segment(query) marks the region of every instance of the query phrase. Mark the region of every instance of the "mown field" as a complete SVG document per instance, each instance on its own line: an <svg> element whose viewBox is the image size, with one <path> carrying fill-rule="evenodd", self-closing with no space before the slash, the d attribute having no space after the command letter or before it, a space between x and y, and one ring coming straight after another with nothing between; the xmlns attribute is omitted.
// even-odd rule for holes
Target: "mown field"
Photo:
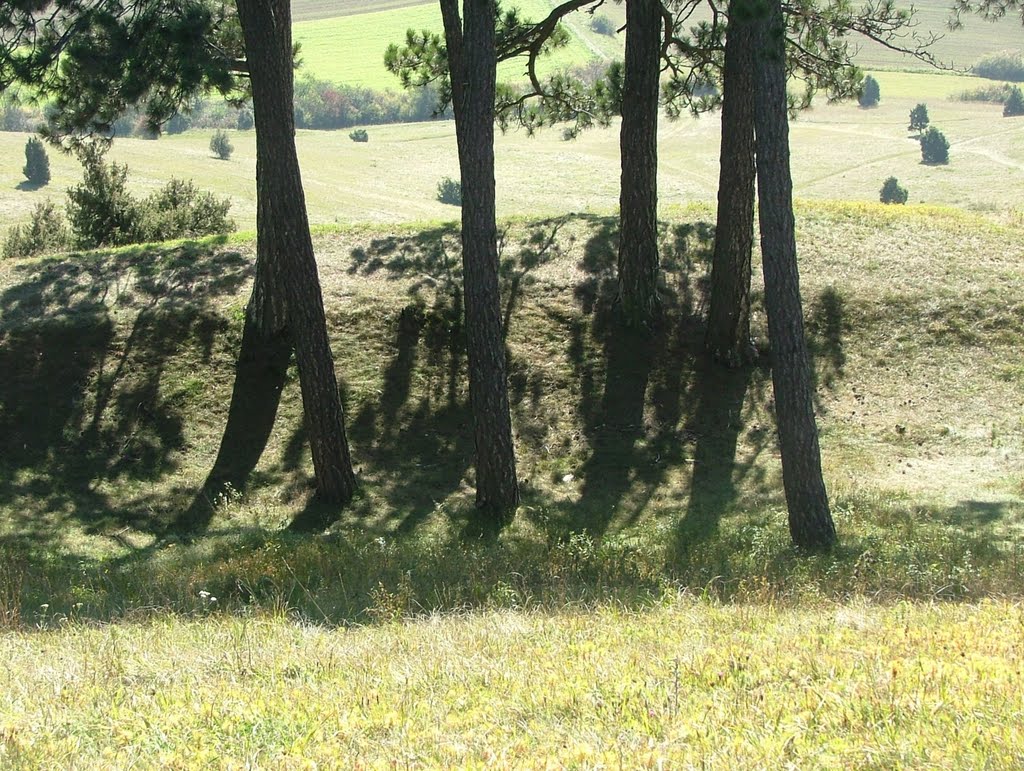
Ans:
<svg viewBox="0 0 1024 771"><path fill-rule="evenodd" d="M295 39L302 44L305 70L321 78L377 89L399 89L398 81L383 67L383 54L389 43L401 43L408 28L442 30L437 3L396 0L380 3L355 0L327 4L320 0L306 0L294 3ZM937 63L953 72L966 72L984 54L1008 49L1021 50L1021 19L1013 14L994 23L966 16L961 30L949 30L951 4L945 0L926 0L914 4L914 25L892 41L897 46L913 48L921 41L935 39L929 50ZM575 13L566 18L565 25L572 37L572 45L552 57L545 67L552 69L623 58L624 34L602 35L591 30L589 13ZM864 69L929 71L932 66L868 39L851 36L850 43L857 63ZM511 4L521 9L528 18L541 19L556 3L551 0L522 0ZM607 2L595 12L608 18L617 30L624 24L624 6ZM522 77L521 66L503 65L501 77L515 81ZM702 10L695 13L690 22L695 25L710 17ZM912 4L902 3L897 6L909 9Z"/></svg>
<svg viewBox="0 0 1024 771"><path fill-rule="evenodd" d="M1024 119L1002 119L1000 105L950 101L948 97L985 81L964 76L878 72L883 97L878 109L862 110L854 104L822 105L800 116L791 126L796 195L801 198L876 201L884 178L894 174L910 192L910 201L1006 214L1024 207L1024 186L1014 183L1024 165ZM434 200L439 180L459 176L453 123L442 120L427 123L368 127L370 141L364 145L350 141L346 132L299 132L298 143L311 219L316 224L457 219L457 210ZM588 132L575 142L565 143L557 129L539 132L533 139L514 131L497 139L498 204L501 215L554 215L566 212L606 212L618 204L618 126ZM208 149L210 134L197 131L156 140L117 140L109 157L130 167L134 189L148 193L174 176L196 179L200 186L233 199L232 213L243 230L255 227L255 145L253 132L231 132L236 151L228 162L215 159ZM660 192L663 203L674 205L715 200L718 172L719 116L663 122L660 135ZM26 135L0 132L0 204L10 225L27 220L34 205L47 198L62 202L66 188L78 182L81 173L76 160L50 152L54 180L42 189L20 189ZM941 129L951 143L951 163L945 167L922 166L918 144L906 128L911 107L926 101L933 124Z"/></svg>

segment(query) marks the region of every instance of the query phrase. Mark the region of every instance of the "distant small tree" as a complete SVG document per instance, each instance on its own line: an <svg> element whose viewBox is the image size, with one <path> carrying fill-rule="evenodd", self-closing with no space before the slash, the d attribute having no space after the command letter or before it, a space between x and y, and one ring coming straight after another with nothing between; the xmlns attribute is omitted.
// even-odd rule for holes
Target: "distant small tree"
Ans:
<svg viewBox="0 0 1024 771"><path fill-rule="evenodd" d="M908 199L908 192L905 187L900 186L897 178L891 176L885 180L880 192L880 202L887 204L905 204Z"/></svg>
<svg viewBox="0 0 1024 771"><path fill-rule="evenodd" d="M364 129L357 129L350 132L349 137L352 141L362 143L368 142L368 132Z"/></svg>
<svg viewBox="0 0 1024 771"><path fill-rule="evenodd" d="M227 133L222 130L217 130L211 139L210 144L210 149L219 159L226 160L230 158L234 148Z"/></svg>
<svg viewBox="0 0 1024 771"><path fill-rule="evenodd" d="M922 132L926 129L929 123L929 117L925 103L920 103L910 111L910 122L907 130Z"/></svg>
<svg viewBox="0 0 1024 771"><path fill-rule="evenodd" d="M1024 96L1018 86L1012 87L1004 104L1003 117L1011 117L1024 115Z"/></svg>
<svg viewBox="0 0 1024 771"><path fill-rule="evenodd" d="M241 131L246 131L254 128L254 116L250 109L245 108L238 111L237 122L237 128Z"/></svg>
<svg viewBox="0 0 1024 771"><path fill-rule="evenodd" d="M948 150L950 145L940 130L934 127L930 127L921 135L919 140L921 144L922 155L922 159L925 164L934 165L947 164L949 160Z"/></svg>
<svg viewBox="0 0 1024 771"><path fill-rule="evenodd" d="M26 164L22 172L30 183L37 186L42 186L48 183L51 177L48 157L42 142L36 137L30 137L27 142L25 148Z"/></svg>
<svg viewBox="0 0 1024 771"><path fill-rule="evenodd" d="M862 90L859 99L860 106L865 108L877 106L880 100L880 90L878 82L870 75L865 77L862 86Z"/></svg>

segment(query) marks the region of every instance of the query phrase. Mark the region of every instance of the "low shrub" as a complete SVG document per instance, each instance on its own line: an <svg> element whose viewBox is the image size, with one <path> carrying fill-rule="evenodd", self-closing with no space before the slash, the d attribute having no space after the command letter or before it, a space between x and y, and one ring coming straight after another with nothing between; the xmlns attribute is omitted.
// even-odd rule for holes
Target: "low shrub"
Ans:
<svg viewBox="0 0 1024 771"><path fill-rule="evenodd" d="M609 16L603 15L595 15L592 17L589 25L592 31L600 35L613 36L617 33L614 25Z"/></svg>
<svg viewBox="0 0 1024 771"><path fill-rule="evenodd" d="M356 129L349 134L349 138L353 141L363 143L368 142L368 132L364 129Z"/></svg>
<svg viewBox="0 0 1024 771"><path fill-rule="evenodd" d="M217 130L211 139L210 144L210 149L220 160L228 160L233 152L234 148L227 133L222 130Z"/></svg>
<svg viewBox="0 0 1024 771"><path fill-rule="evenodd" d="M949 159L948 150L950 145L940 130L934 127L930 127L920 136L920 140L922 153L922 160L925 164L934 165L947 164Z"/></svg>
<svg viewBox="0 0 1024 771"><path fill-rule="evenodd" d="M218 199L211 193L198 190L191 181L172 179L166 186L142 201L138 208L140 214L139 235L143 241L159 241L230 232L236 229L235 223L228 216L231 204L229 198Z"/></svg>
<svg viewBox="0 0 1024 771"><path fill-rule="evenodd" d="M1010 84L1004 83L1002 84L993 84L963 91L951 97L952 100L966 102L971 102L1004 103L1009 96L1011 89Z"/></svg>
<svg viewBox="0 0 1024 771"><path fill-rule="evenodd" d="M1012 117L1024 115L1024 97L1019 87L1014 86L1010 90L1004 105L1003 114L1004 117Z"/></svg>
<svg viewBox="0 0 1024 771"><path fill-rule="evenodd" d="M1019 50L1003 50L985 55L972 67L972 72L977 76L989 79L1017 82L1024 82L1024 63Z"/></svg>
<svg viewBox="0 0 1024 771"><path fill-rule="evenodd" d="M36 206L32 213L30 224L12 227L8 232L3 245L2 253L4 258L20 258L61 251L69 247L70 239L65 218L57 209L53 201L47 200Z"/></svg>
<svg viewBox="0 0 1024 771"><path fill-rule="evenodd" d="M908 191L899 184L897 178L891 176L885 180L880 191L880 202L887 204L905 204L908 199Z"/></svg>
<svg viewBox="0 0 1024 771"><path fill-rule="evenodd" d="M462 206L462 192L461 183L447 176L438 183L436 198L440 203L458 206Z"/></svg>
<svg viewBox="0 0 1024 771"><path fill-rule="evenodd" d="M872 107L877 106L880 100L880 90L878 82L871 75L867 75L863 81L862 88L859 98L859 103L861 107Z"/></svg>

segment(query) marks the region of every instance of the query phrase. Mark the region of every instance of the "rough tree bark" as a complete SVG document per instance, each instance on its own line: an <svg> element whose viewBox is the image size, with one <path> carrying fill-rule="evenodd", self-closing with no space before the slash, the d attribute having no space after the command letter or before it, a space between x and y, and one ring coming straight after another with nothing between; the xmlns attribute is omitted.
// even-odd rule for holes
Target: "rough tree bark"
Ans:
<svg viewBox="0 0 1024 771"><path fill-rule="evenodd" d="M325 502L346 504L356 490L344 422L344 416L327 331L321 291L311 238L294 137L291 14L289 0L238 0L237 6L245 40L252 92L257 144L257 193L258 263L262 263L267 281L261 287L258 281L247 313L249 321L261 328L261 344L269 330L260 324L259 313L269 303L260 301L259 290L279 295L297 362L307 430L315 473L318 498Z"/></svg>
<svg viewBox="0 0 1024 771"><path fill-rule="evenodd" d="M818 433L814 414L812 382L804 328L798 273L789 150L783 15L780 0L768 0L768 17L756 22L755 53L755 128L757 139L757 172L761 241L765 282L765 299L772 355L772 375L784 484L791 536L796 545L815 549L828 548L837 540L822 474Z"/></svg>
<svg viewBox="0 0 1024 771"><path fill-rule="evenodd" d="M657 288L659 261L657 245L657 143L660 61L663 19L660 0L628 0L626 7L626 36L620 150L621 154L620 233L618 264L618 285L620 308L624 322L629 326L651 328L656 321L660 309Z"/></svg>
<svg viewBox="0 0 1024 771"><path fill-rule="evenodd" d="M711 275L708 324L705 346L715 360L729 367L738 367L750 363L755 355L750 332L750 304L751 258L754 232L755 176L754 87L753 24L743 13L739 2L733 2L727 26L724 60L724 90L721 122L722 126L716 231Z"/></svg>
<svg viewBox="0 0 1024 771"><path fill-rule="evenodd" d="M476 457L476 504L492 525L502 526L508 522L520 501L508 398L499 286L494 167L494 105L496 81L495 0L464 0L464 22L460 17L458 0L440 0L450 66L463 198L462 213L462 238L470 402L473 419Z"/></svg>

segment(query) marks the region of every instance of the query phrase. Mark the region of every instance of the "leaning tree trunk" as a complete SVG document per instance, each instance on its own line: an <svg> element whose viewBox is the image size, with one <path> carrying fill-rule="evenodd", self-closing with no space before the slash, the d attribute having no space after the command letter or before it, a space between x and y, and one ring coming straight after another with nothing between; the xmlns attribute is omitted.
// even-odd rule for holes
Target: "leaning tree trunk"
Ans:
<svg viewBox="0 0 1024 771"><path fill-rule="evenodd" d="M837 537L822 475L818 433L814 415L812 383L804 329L797 260L789 150L784 43L785 30L780 0L769 0L768 19L756 22L755 126L757 139L757 174L766 307L772 354L772 374L784 484L791 536L796 545L812 548L829 548Z"/></svg>
<svg viewBox="0 0 1024 771"><path fill-rule="evenodd" d="M494 167L494 108L496 79L495 0L465 0L465 26L459 16L458 0L441 0L452 85L463 198L462 213L463 268L470 398L476 454L476 504L492 525L500 526L508 522L518 504L519 496L507 387L499 286Z"/></svg>
<svg viewBox="0 0 1024 771"><path fill-rule="evenodd" d="M621 161L620 214L620 237L618 261L618 282L620 309L627 326L652 327L659 311L657 288L659 264L657 244L657 136L662 18L660 0L628 0L626 7L626 37L620 147Z"/></svg>
<svg viewBox="0 0 1024 771"><path fill-rule="evenodd" d="M236 0L247 50L257 142L258 262L263 261L271 277L270 284L281 295L297 362L307 431L313 461L318 496L323 502L347 503L355 491L355 482L345 430L343 410L329 340L294 138L291 14L289 0Z"/></svg>
<svg viewBox="0 0 1024 771"><path fill-rule="evenodd" d="M750 332L751 257L754 231L755 177L754 90L753 24L743 14L738 2L734 2L729 16L724 59L724 89L721 125L720 173L715 243L711 274L708 324L705 346L713 358L729 367L738 367L750 362L755 357Z"/></svg>

